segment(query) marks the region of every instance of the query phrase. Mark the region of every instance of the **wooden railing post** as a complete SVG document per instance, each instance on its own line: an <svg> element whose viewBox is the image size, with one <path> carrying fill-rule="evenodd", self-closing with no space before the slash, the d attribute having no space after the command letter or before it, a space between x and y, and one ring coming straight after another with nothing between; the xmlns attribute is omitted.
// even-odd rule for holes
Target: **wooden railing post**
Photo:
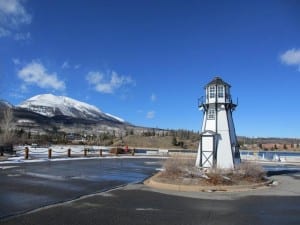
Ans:
<svg viewBox="0 0 300 225"><path fill-rule="evenodd" d="M52 149L50 149L52 148L48 149L48 158L51 159L52 155Z"/></svg>
<svg viewBox="0 0 300 225"><path fill-rule="evenodd" d="M29 157L29 148L27 147L25 147L25 157L23 158L28 159Z"/></svg>

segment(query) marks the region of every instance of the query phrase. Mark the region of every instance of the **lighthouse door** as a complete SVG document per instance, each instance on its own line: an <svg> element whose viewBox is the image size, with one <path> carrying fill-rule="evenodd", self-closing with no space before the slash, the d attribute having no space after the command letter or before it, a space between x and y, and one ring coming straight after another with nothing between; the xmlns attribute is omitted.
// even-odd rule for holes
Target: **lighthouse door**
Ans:
<svg viewBox="0 0 300 225"><path fill-rule="evenodd" d="M208 135L202 134L201 139L201 160L200 158L201 163L201 167L206 168L211 168L213 167L214 155L214 135Z"/></svg>

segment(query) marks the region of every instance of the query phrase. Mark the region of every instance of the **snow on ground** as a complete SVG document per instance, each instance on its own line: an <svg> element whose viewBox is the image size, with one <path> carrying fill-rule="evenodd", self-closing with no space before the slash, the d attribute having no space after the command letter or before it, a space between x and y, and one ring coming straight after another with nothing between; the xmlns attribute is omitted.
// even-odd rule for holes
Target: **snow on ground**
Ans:
<svg viewBox="0 0 300 225"><path fill-rule="evenodd" d="M118 156L106 155L108 156L103 155L106 157L76 157L70 158L66 157L56 158L47 159L49 158L45 158L27 159L29 160L24 159L24 156L18 157L13 157L9 158L5 161L0 161L0 165L7 164L26 163L45 162L49 162L49 161L53 162L58 161L62 161L81 160L89 160L93 159L96 160L115 159L119 159L138 158L135 156L127 156L129 155L121 156L122 157ZM147 159L152 158L161 159L165 159L169 157L159 156L147 156L143 155L145 156L138 156L139 159ZM6 167L0 166L0 169L7 169Z"/></svg>
<svg viewBox="0 0 300 225"><path fill-rule="evenodd" d="M178 152L172 152L172 150L166 150L162 151L161 149L152 150L154 149L148 150L144 149L144 152L136 152L134 156L124 155L115 156L109 153L109 147L103 146L96 146L74 145L54 145L42 147L33 146L24 146L15 146L16 156L11 157L4 161L0 161L0 164L15 163L37 162L54 161L73 160L94 159L92 158L99 159L100 157L100 148L102 151L103 158L122 158L137 157L135 156L149 158L154 157L168 157L174 154L178 154ZM295 163L300 163L300 155L291 155L279 156L274 154L273 158L267 158L263 156L265 155L260 156L257 154L251 154L242 154L241 156L242 160L247 161L251 161L263 163L278 163L282 164ZM25 148L27 147L29 150L29 159L25 159ZM52 151L52 156L50 160L48 157L48 151L50 148ZM88 150L87 154L88 158L84 156L84 150L86 147ZM71 149L71 157L68 157L68 149ZM186 154L185 152L180 154Z"/></svg>
<svg viewBox="0 0 300 225"><path fill-rule="evenodd" d="M46 147L39 147L29 146L25 145L25 146L15 146L16 156L9 157L4 161L0 161L0 166L1 164L24 163L40 162L55 161L77 160L94 159L108 159L115 158L119 159L128 158L133 158L137 156L140 158L167 158L158 155L150 156L145 153L139 154L136 153L135 156L127 155L122 155L116 156L109 153L109 147L103 146L95 146L73 145L54 145ZM26 146L29 149L29 158L25 160L25 150ZM49 160L48 155L48 151L50 148L52 151L52 156ZM88 150L87 157L84 156L84 150L86 147ZM71 149L71 157L68 157L68 149ZM100 157L100 150L101 148L103 157Z"/></svg>

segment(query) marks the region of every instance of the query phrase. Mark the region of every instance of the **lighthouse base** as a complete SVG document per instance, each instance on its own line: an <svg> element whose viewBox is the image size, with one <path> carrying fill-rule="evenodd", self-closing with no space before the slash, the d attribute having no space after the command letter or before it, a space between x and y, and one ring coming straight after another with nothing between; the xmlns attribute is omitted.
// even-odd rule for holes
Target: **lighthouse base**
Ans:
<svg viewBox="0 0 300 225"><path fill-rule="evenodd" d="M226 134L219 134L212 131L206 131L200 134L200 139L197 156L195 165L198 167L205 168L231 169L234 169L235 165L239 164L241 162L238 147L232 147L230 143L229 138Z"/></svg>

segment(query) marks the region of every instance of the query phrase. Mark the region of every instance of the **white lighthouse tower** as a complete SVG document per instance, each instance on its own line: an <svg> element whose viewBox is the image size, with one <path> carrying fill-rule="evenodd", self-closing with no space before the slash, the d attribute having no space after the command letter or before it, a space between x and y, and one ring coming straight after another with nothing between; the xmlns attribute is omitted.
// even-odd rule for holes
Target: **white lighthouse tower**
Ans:
<svg viewBox="0 0 300 225"><path fill-rule="evenodd" d="M200 140L196 162L196 166L204 168L210 168L233 169L235 165L240 162L240 156L239 147L236 136L232 115L233 110L238 106L232 102L230 91L230 85L222 80L220 77L216 77L205 86L205 97L202 97L199 103L199 107L204 113L202 128L200 136Z"/></svg>

